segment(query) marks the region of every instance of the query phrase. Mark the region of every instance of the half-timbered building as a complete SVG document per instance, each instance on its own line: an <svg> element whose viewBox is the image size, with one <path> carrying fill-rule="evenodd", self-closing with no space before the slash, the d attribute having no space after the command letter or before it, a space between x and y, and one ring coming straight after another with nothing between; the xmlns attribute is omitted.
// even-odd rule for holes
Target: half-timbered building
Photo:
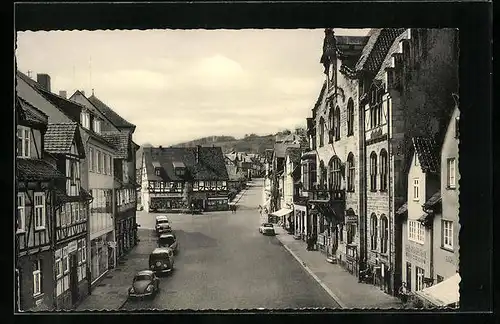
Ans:
<svg viewBox="0 0 500 324"><path fill-rule="evenodd" d="M106 274L109 269L115 266L115 243L113 213L113 157L116 153L116 148L103 137L101 131L101 123L107 117L91 105L84 105L72 100L68 100L63 92L60 96L51 92L50 77L46 74L37 74L37 82L17 70L17 84L16 89L19 96L31 103L47 114L50 123L58 123L75 122L79 124L80 134L85 147L85 154L87 158L81 161L81 186L90 193L93 198L90 208L89 221L90 242L87 249L93 286Z"/></svg>
<svg viewBox="0 0 500 324"><path fill-rule="evenodd" d="M81 186L81 162L85 157L85 152L78 125L76 122L49 124L45 137L45 150L56 157L57 168L66 178L56 181L56 196L54 230L54 272L56 284L56 308L61 309L71 309L88 294L89 285L87 253L88 239L88 222L89 204L92 197Z"/></svg>
<svg viewBox="0 0 500 324"><path fill-rule="evenodd" d="M165 148L161 147L155 148L150 147L144 148L143 157L142 186L141 193L144 206L146 211L169 211L190 208L199 209L207 211L222 210L229 210L227 183L229 179L221 147L203 147L199 146L190 148Z"/></svg>
<svg viewBox="0 0 500 324"><path fill-rule="evenodd" d="M48 116L21 98L16 98L17 131L16 182L17 191L16 236L15 246L16 250L17 289L18 307L22 310L33 310L54 309L54 287L52 246L55 191L55 180L65 178L52 164L45 159L43 136L47 129Z"/></svg>

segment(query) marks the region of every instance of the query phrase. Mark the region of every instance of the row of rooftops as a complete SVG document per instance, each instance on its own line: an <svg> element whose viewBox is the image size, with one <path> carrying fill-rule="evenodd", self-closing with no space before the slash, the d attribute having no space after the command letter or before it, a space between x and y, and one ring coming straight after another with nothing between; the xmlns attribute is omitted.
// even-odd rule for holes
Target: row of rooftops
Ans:
<svg viewBox="0 0 500 324"><path fill-rule="evenodd" d="M48 131L48 141L46 144L47 152L54 153L64 153L70 140L66 135L75 132L77 125L81 123L80 118L80 114L82 110L89 110L83 105L64 97L64 91L59 95L55 94L50 91L50 76L43 74L37 74L37 82L18 70L17 72L18 82L23 81L39 95L67 116L73 122L65 122L54 124L49 124ZM81 126L80 129L85 131L89 136L115 150L116 153L115 158L127 159L130 155L132 149L137 150L139 146L131 140L131 135L135 130L136 126L125 120L99 99L93 94L89 98L85 97L92 106L104 115L107 120L119 131L104 131L99 134L92 130ZM32 122L36 119L33 115L33 111L39 111L38 122L48 124L48 116L36 107L36 102L30 103L24 98L18 96L18 100L20 107L28 105L32 107L26 114L32 114L26 116L26 121ZM74 94L78 93L85 96L83 92L77 90ZM125 129L129 129L131 132L120 132Z"/></svg>

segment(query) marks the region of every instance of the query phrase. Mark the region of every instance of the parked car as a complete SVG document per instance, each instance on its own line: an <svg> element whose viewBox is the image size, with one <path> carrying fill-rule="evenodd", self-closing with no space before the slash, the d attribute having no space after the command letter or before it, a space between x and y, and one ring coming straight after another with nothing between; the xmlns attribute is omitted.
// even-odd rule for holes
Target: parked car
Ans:
<svg viewBox="0 0 500 324"><path fill-rule="evenodd" d="M273 224L269 223L262 223L260 227L259 228L259 233L261 233L265 235L275 235L275 232Z"/></svg>
<svg viewBox="0 0 500 324"><path fill-rule="evenodd" d="M171 226L169 221L167 217L163 215L161 216L157 216L156 219L156 224L155 228L156 228L157 235L160 235L161 233L170 232L171 230Z"/></svg>
<svg viewBox="0 0 500 324"><path fill-rule="evenodd" d="M166 234L160 234L159 238L158 239L158 247L167 247L172 249L175 255L178 252L179 244L174 233L168 233Z"/></svg>
<svg viewBox="0 0 500 324"><path fill-rule="evenodd" d="M156 248L149 256L149 265L151 270L157 274L162 273L167 273L171 272L174 268L174 254L172 249L167 247L163 247L161 248Z"/></svg>
<svg viewBox="0 0 500 324"><path fill-rule="evenodd" d="M133 279L132 285L128 291L128 297L135 298L140 298L153 296L154 297L157 293L159 289L159 280L153 271L149 270L143 270L136 273Z"/></svg>

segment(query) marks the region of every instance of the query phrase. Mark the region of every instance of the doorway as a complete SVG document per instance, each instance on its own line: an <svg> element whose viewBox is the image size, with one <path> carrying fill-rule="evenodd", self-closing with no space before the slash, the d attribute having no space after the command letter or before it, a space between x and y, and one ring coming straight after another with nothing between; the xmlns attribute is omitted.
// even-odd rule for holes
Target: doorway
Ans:
<svg viewBox="0 0 500 324"><path fill-rule="evenodd" d="M76 304L79 298L78 287L78 277L77 273L78 267L77 260L77 256L74 252L70 258L70 285L71 297L72 305Z"/></svg>

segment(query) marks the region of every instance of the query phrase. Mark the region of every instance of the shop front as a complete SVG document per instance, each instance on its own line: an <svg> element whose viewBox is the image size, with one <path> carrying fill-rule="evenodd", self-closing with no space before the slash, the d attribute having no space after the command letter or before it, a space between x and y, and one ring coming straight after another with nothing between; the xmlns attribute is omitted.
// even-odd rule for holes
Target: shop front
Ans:
<svg viewBox="0 0 500 324"><path fill-rule="evenodd" d="M206 203L206 211L225 211L229 210L229 201L227 196L224 196L220 197L208 197Z"/></svg>
<svg viewBox="0 0 500 324"><path fill-rule="evenodd" d="M306 215L307 208L305 205L295 204L294 203L295 225L295 233L294 233L296 238L301 240L305 240L307 236L307 232Z"/></svg>
<svg viewBox="0 0 500 324"><path fill-rule="evenodd" d="M155 194L150 194L149 210L153 212L159 212L172 210L185 208L183 198L181 193L157 193Z"/></svg>
<svg viewBox="0 0 500 324"><path fill-rule="evenodd" d="M104 275L108 272L108 270L114 268L114 256L116 244L113 238L113 232L109 232L92 240L91 241L91 279L93 284Z"/></svg>
<svg viewBox="0 0 500 324"><path fill-rule="evenodd" d="M72 309L77 303L88 295L87 262L87 250L86 237L83 236L69 242L58 245L55 251L55 266L56 288L56 304L57 309Z"/></svg>
<svg viewBox="0 0 500 324"><path fill-rule="evenodd" d="M117 221L115 229L116 237L116 253L118 258L121 258L135 246L135 230L136 232L135 223L135 210L129 210L123 215L121 215L121 219Z"/></svg>

